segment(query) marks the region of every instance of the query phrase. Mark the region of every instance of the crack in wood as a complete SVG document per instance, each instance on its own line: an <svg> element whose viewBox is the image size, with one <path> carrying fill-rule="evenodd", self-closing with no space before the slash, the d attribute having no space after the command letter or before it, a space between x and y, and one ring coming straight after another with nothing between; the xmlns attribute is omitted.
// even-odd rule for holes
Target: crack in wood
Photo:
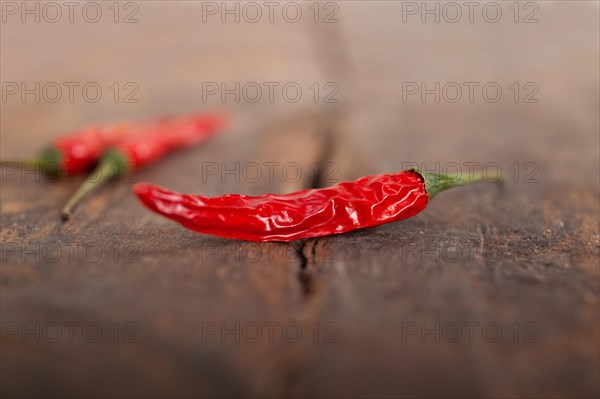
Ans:
<svg viewBox="0 0 600 399"><path fill-rule="evenodd" d="M316 244L318 239L311 239L307 240L300 240L296 246L296 250L299 260L301 270L305 270L308 266L315 263L316 259Z"/></svg>
<svg viewBox="0 0 600 399"><path fill-rule="evenodd" d="M311 269L309 266L314 265L317 261L316 247L318 239L311 239L309 240L304 240L300 241L296 248L296 251L298 256L300 269L297 275L297 279L300 285L301 291L306 300L315 294L315 279Z"/></svg>

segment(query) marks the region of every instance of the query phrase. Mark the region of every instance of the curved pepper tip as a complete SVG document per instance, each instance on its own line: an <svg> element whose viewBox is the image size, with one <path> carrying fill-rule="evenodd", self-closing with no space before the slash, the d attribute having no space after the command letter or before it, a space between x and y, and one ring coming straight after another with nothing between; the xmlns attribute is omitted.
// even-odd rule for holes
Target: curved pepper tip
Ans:
<svg viewBox="0 0 600 399"><path fill-rule="evenodd" d="M169 200L169 196L174 194L162 187L148 183L136 183L133 187L133 191L140 201L146 205L151 209L155 209L154 203L157 201L162 201Z"/></svg>
<svg viewBox="0 0 600 399"><path fill-rule="evenodd" d="M141 203L147 208L151 210L156 211L156 209L153 205L153 201L149 200L153 197L153 185L146 183L137 183L132 188L133 192Z"/></svg>
<svg viewBox="0 0 600 399"><path fill-rule="evenodd" d="M150 184L144 183L136 183L133 187L133 192L139 197L140 195L144 195L150 192Z"/></svg>

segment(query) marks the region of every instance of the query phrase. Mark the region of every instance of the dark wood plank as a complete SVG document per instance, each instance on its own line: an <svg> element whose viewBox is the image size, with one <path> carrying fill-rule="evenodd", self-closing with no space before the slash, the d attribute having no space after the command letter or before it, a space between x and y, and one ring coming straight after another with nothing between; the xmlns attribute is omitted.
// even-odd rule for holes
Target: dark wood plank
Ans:
<svg viewBox="0 0 600 399"><path fill-rule="evenodd" d="M10 101L2 102L0 157L25 157L53 137L85 123L223 108L232 112L232 128L202 147L181 152L104 189L81 207L68 225L58 221L59 208L81 181L36 182L36 176L4 173L0 193L2 355L0 361L2 395L30 396L113 397L366 397L466 396L507 397L594 397L598 395L599 228L598 147L597 5L587 2L540 3L539 24L490 23L423 24L414 19L401 24L401 2L338 2L340 24L289 23L223 24L214 19L202 24L198 4L183 2L166 7L160 2L140 2L140 24L38 24L2 23L2 81L98 81L105 89L113 82L133 81L140 87L138 104L125 104L106 97L97 103ZM443 193L416 218L374 229L294 243L253 244L196 234L144 210L130 193L135 181L149 181L178 190L206 194L286 192L418 165L429 169L464 162L498 163L508 179L504 187L484 184ZM499 82L509 98L511 83L534 81L539 87L539 104L476 101L472 103L402 101L402 82L462 81ZM250 102L202 98L202 82L266 82L297 82L305 90L301 101ZM55 344L7 332L8 329L61 323L62 340ZM337 103L314 102L309 87L315 82L337 84ZM98 343L89 343L80 335L82 325L97 322L104 334ZM67 343L65 322L77 322L75 343ZM232 333L221 338L221 330L241 327L239 344ZM439 326L440 342L421 331ZM263 335L258 343L251 343L256 323ZM452 344L455 325L461 327L461 341ZM466 323L477 323L471 343ZM492 343L496 326L501 328L502 339ZM114 323L119 323L119 343L114 343ZM124 342L131 331L140 342ZM276 328L274 340L268 340L269 326ZM303 337L293 339L299 325ZM518 179L511 167L519 163Z"/></svg>
<svg viewBox="0 0 600 399"><path fill-rule="evenodd" d="M287 389L285 379L286 367L278 367L279 346L285 346L280 329L297 318L288 312L303 296L296 274L300 264L295 247L281 244L254 244L220 239L196 234L144 210L131 193L131 183L122 182L105 187L100 197L81 206L72 222L62 225L58 212L68 190L64 188L50 191L36 182L23 183L12 179L2 194L3 217L2 312L4 326L34 327L36 322L43 327L57 322L64 329L63 323L99 323L104 337L97 345L81 341L79 336L73 345L62 340L57 344L49 343L42 329L40 344L19 335L3 335L3 380L10 381L7 390L36 396L48 391L67 396L87 395L100 374L107 384L96 388L95 395L192 395L197 392L236 396L249 392L279 396ZM249 135L244 139L233 131L230 138L217 139L202 148L191 150L156 167L139 172L132 179L149 180L187 191L203 191L197 175L180 173L196 163L213 159L210 154L220 154L219 162L299 162L306 171L310 166L312 134L310 123L290 121L285 129L260 127L267 142L278 142L295 150L270 158ZM237 191L256 192L301 189L303 182L261 180L255 183L242 179L237 184L234 177L210 185L214 195ZM114 343L111 328L115 323L135 325L137 343ZM257 343L248 342L254 324L267 331L264 323L271 323L278 329L275 344L263 339ZM255 148L243 158L230 150L233 140L239 148ZM21 203L28 194L34 210L26 210L27 218L23 221ZM32 385L27 380L32 373L42 375L44 380ZM77 375L75 384L62 381L61 375ZM237 327L240 332L221 337L220 331ZM253 131L252 125L246 121L242 132ZM74 188L76 182L55 184ZM218 328L210 336L205 328Z"/></svg>
<svg viewBox="0 0 600 399"><path fill-rule="evenodd" d="M95 104L62 101L56 104L9 101L2 104L2 158L28 157L52 137L86 123L138 118L208 109L228 109L232 120L227 132L199 148L183 151L110 185L80 206L70 222L62 224L58 211L82 180L74 178L59 182L39 181L37 173L23 174L4 169L0 196L2 248L1 288L2 340L2 394L24 396L106 397L241 396L280 397L287 392L301 364L294 360L302 343L290 343L281 330L291 322L307 329L298 308L304 297L302 281L297 277L301 262L295 244L253 244L199 235L143 209L130 190L135 181L155 182L176 190L206 194L288 192L311 186L314 167L321 155L323 143L315 105L306 93L299 104L277 100L275 104L223 101L217 96L205 103L201 91L203 82L225 82L231 87L237 82L299 81L305 91L317 76L309 57L279 58L280 53L292 53L285 43L296 40L299 48L310 46L303 29L291 24L265 24L251 27L250 39L239 53L241 33L247 34L247 27L217 23L197 24L200 15L195 5L167 7L156 3L140 3L140 24L130 27L103 22L93 28L84 24L32 25L26 33L20 23L2 25L2 74L5 81L96 81L105 89L114 81L132 81L139 86L138 104L116 104L105 98ZM77 70L58 64L40 71L22 48L37 49L39 60L72 58L77 47ZM97 323L103 334L99 343L87 342L81 334L86 323ZM56 343L49 343L43 329L57 322L64 336ZM35 342L35 334L21 337L22 328L33 328L41 326L41 342ZM65 323L76 323L74 342L69 343ZM79 32L72 47L60 45L75 32ZM254 326L259 326L262 339L253 343ZM171 29L163 30L165 18L178 22ZM126 62L107 62L126 53ZM221 336L221 331L237 329L237 333ZM274 329L273 342L269 341L269 327ZM279 28L279 43L271 33ZM123 341L129 333L136 342ZM115 343L115 322L120 335ZM10 335L13 324L20 332ZM213 42L222 41L220 50Z"/></svg>
<svg viewBox="0 0 600 399"><path fill-rule="evenodd" d="M484 36L488 27L427 25L418 37L387 34L397 13L372 7L368 19L364 3L344 6L345 14L370 25L369 36L350 29L346 32L353 63L353 81L368 82L343 105L343 112L330 130L336 143L331 158L338 166L340 180L418 166L433 172L458 165L466 172L469 162L478 162L478 170L493 161L505 173L505 186L483 184L440 194L423 213L412 219L386 226L315 240L307 262L306 278L314 282L311 301L318 304L315 319L336 324L338 342L315 347L293 394L298 397L593 397L598 394L599 266L598 126L596 94L581 92L581 82L599 83L595 66L597 38L590 33L598 23L584 14L590 6L580 3L540 5L544 18L535 28L510 25L495 27L493 35L486 36L485 60L472 59L473 40L465 36L479 28ZM460 71L463 80L509 82L530 75L540 87L539 104L503 103L400 102L401 82L454 80L452 71ZM542 68L537 55L527 55L528 48L540 48L552 31L567 31L573 22L582 28L568 51L561 42L549 48ZM466 60L454 53L467 41ZM581 55L563 62L565 51ZM395 46L402 50L395 56L387 52ZM504 47L511 58L493 51ZM491 73L488 62L499 67ZM496 330L503 335L494 343ZM411 30L411 26L401 25L397 29ZM560 15L567 19L557 24ZM515 176L514 165L521 169Z"/></svg>

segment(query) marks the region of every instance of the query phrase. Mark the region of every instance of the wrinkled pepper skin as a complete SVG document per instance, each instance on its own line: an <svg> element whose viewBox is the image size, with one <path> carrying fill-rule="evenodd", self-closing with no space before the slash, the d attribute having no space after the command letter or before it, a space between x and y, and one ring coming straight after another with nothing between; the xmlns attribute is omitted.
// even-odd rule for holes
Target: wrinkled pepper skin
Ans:
<svg viewBox="0 0 600 399"><path fill-rule="evenodd" d="M329 188L306 190L284 195L267 194L256 197L232 194L211 198L195 195L180 194L154 185L138 184L134 186L134 191L143 204L151 210L167 217L194 231L229 238L260 242L269 241L280 241L287 242L304 238L310 238L343 233L356 229L372 227L409 218L424 210L430 198L426 190L424 177L416 171L407 171L394 174L383 174L365 177L353 182L344 182Z"/></svg>

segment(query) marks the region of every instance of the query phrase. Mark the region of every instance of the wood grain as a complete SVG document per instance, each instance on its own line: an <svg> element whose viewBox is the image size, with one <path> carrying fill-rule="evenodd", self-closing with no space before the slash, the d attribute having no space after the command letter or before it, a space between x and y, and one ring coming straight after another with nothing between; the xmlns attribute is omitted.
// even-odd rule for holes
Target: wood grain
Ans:
<svg viewBox="0 0 600 399"><path fill-rule="evenodd" d="M316 24L308 18L299 23L203 23L198 3L139 2L139 24L97 23L22 24L14 20L1 24L2 82L95 81L105 89L113 82L136 82L138 103L114 102L108 94L98 102L2 101L0 158L28 158L52 138L86 123L140 118L205 109L226 109L232 117L228 131L200 147L183 151L106 187L79 207L72 221L63 224L58 216L62 205L81 182L79 176L58 182L3 167L0 195L1 232L0 307L2 326L0 382L2 397L597 397L599 393L599 205L598 36L597 5L592 2L540 2L539 24L506 23L442 24L400 23L402 2L339 2L339 24ZM499 165L506 180L504 185L481 184L440 194L422 214L401 223L295 243L249 243L196 234L145 210L130 193L134 182L145 181L203 195L283 193L416 166L432 169L472 163ZM506 101L442 102L402 101L402 82L497 81L504 88ZM297 82L305 91L300 101L221 101L218 95L202 100L203 82ZM532 104L511 101L510 83L535 81L540 102ZM311 84L336 83L338 103L314 102ZM103 337L91 344L80 334L87 322L101 327ZM56 323L63 335L57 343L48 342ZM64 323L77 323L72 344ZM263 336L255 343L256 325ZM277 331L270 341L269 324Z"/></svg>

